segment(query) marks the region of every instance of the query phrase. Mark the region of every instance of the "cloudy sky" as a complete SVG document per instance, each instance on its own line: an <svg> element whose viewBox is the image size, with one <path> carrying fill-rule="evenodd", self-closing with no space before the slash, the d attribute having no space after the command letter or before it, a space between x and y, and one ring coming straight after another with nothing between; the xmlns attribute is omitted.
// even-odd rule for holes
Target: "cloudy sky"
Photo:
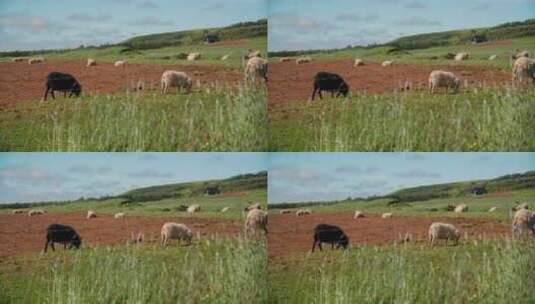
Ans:
<svg viewBox="0 0 535 304"><path fill-rule="evenodd" d="M535 0L374 0L334 0L330 1L320 0L269 0L269 26L268 47L270 51L333 48L345 47L349 44L354 45L366 45L372 43L383 43L405 35L486 26L491 26L510 21L521 21L535 17Z"/></svg>
<svg viewBox="0 0 535 304"><path fill-rule="evenodd" d="M0 50L54 49L76 47L82 44L89 45L118 42L136 35L174 31L198 28L223 26L243 21L252 21L267 17L267 0L199 0L195 1L177 0L0 0Z"/></svg>
<svg viewBox="0 0 535 304"><path fill-rule="evenodd" d="M269 160L269 173L268 196L269 203L315 201L344 199L349 196L356 197L364 197L380 194L386 194L402 188L456 181L492 178L512 173L522 173L526 171L535 170L535 153L276 153L272 153Z"/></svg>
<svg viewBox="0 0 535 304"><path fill-rule="evenodd" d="M95 197L112 194L118 194L134 188L147 186L190 181L224 178L243 173L253 173L267 169L266 155L261 153L0 153L0 203L64 200L76 199L82 196L87 197Z"/></svg>

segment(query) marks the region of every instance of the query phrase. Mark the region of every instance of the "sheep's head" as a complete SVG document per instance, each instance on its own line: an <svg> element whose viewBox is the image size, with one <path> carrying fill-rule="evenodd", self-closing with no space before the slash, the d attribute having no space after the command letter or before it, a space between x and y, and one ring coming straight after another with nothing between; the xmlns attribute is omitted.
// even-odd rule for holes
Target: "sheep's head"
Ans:
<svg viewBox="0 0 535 304"><path fill-rule="evenodd" d="M79 235L75 235L72 239L70 243L70 248L74 248L79 249L81 245L82 241L81 237Z"/></svg>
<svg viewBox="0 0 535 304"><path fill-rule="evenodd" d="M347 83L343 82L340 86L339 90L340 94L344 95L344 97L348 97L347 96L349 92L349 85L348 87Z"/></svg>
<svg viewBox="0 0 535 304"><path fill-rule="evenodd" d="M344 234L340 239L340 241L338 243L338 248L343 247L344 249L348 249L347 248L349 244L349 240L348 237Z"/></svg>
<svg viewBox="0 0 535 304"><path fill-rule="evenodd" d="M454 80L454 88L458 90L460 86L461 82L459 78L456 77Z"/></svg>
<svg viewBox="0 0 535 304"><path fill-rule="evenodd" d="M455 240L459 240L461 236L461 234L459 230L457 229L455 229L454 234L454 236Z"/></svg>
<svg viewBox="0 0 535 304"><path fill-rule="evenodd" d="M82 86L77 82L72 86L71 90L71 94L73 94L77 97L79 97L82 91Z"/></svg>

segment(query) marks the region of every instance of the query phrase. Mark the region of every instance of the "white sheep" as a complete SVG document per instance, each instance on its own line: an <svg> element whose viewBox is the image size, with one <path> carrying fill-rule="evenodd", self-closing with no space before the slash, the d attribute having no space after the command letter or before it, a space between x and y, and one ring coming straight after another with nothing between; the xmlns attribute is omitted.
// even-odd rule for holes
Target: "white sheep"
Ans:
<svg viewBox="0 0 535 304"><path fill-rule="evenodd" d="M515 214L513 220L512 227L512 231L513 237L519 237L523 235L525 231L531 230L533 235L535 236L535 212L527 209L519 209Z"/></svg>
<svg viewBox="0 0 535 304"><path fill-rule="evenodd" d="M428 236L430 245L433 246L436 239L445 239L447 244L449 240L453 240L457 245L461 235L459 230L455 226L451 224L435 222L430 225L428 232Z"/></svg>
<svg viewBox="0 0 535 304"><path fill-rule="evenodd" d="M469 54L465 52L460 52L462 53L457 53L454 58L455 61L461 61L465 60L469 58Z"/></svg>
<svg viewBox="0 0 535 304"><path fill-rule="evenodd" d="M244 208L244 211L248 212L249 211L255 209L262 209L262 207L260 203L253 203L255 204L251 204Z"/></svg>
<svg viewBox="0 0 535 304"><path fill-rule="evenodd" d="M383 61L381 65L384 67L387 67L393 65L394 61L392 60L386 60L388 61Z"/></svg>
<svg viewBox="0 0 535 304"><path fill-rule="evenodd" d="M96 218L97 216L96 212L90 210L88 211L87 212L86 219Z"/></svg>
<svg viewBox="0 0 535 304"><path fill-rule="evenodd" d="M25 212L25 210L19 209L14 209L13 211L12 209L12 214L21 214Z"/></svg>
<svg viewBox="0 0 535 304"><path fill-rule="evenodd" d="M126 67L127 63L127 61L125 60L118 60L120 61L116 61L114 64L115 67Z"/></svg>
<svg viewBox="0 0 535 304"><path fill-rule="evenodd" d="M223 55L221 58L222 61L228 60L230 57L230 55L226 54L227 55Z"/></svg>
<svg viewBox="0 0 535 304"><path fill-rule="evenodd" d="M91 58L88 58L87 61L86 66L88 67L92 66L96 66L97 64L96 60Z"/></svg>
<svg viewBox="0 0 535 304"><path fill-rule="evenodd" d="M170 239L177 239L179 242L183 240L187 241L187 245L191 244L193 235L192 231L186 225L179 223L170 222L166 222L161 229L161 246L165 246Z"/></svg>
<svg viewBox="0 0 535 304"><path fill-rule="evenodd" d="M278 60L281 62L290 62L292 59L293 58L287 57L282 57Z"/></svg>
<svg viewBox="0 0 535 304"><path fill-rule="evenodd" d="M189 213L193 213L202 211L201 210L201 206L197 204L193 204L193 205L188 206L187 211Z"/></svg>
<svg viewBox="0 0 535 304"><path fill-rule="evenodd" d="M529 52L526 50L524 50L516 54L515 58L516 58L527 57L525 58L529 57Z"/></svg>
<svg viewBox="0 0 535 304"><path fill-rule="evenodd" d="M517 81L521 83L527 80L535 80L535 61L527 57L521 57L516 59L513 65L512 74L512 78L513 82Z"/></svg>
<svg viewBox="0 0 535 304"><path fill-rule="evenodd" d="M28 60L28 62L30 65L38 63L40 63L44 62L44 58L42 57L33 57Z"/></svg>
<svg viewBox="0 0 535 304"><path fill-rule="evenodd" d="M245 73L245 80L248 81L254 81L257 79L263 79L267 82L268 62L268 61L262 58L258 57L254 57L250 59L249 59L246 65L244 73Z"/></svg>
<svg viewBox="0 0 535 304"><path fill-rule="evenodd" d="M192 84L192 79L184 72L171 70L167 70L162 74L161 81L161 93L165 95L170 87L176 87L180 89L186 89L188 93L191 92Z"/></svg>
<svg viewBox="0 0 535 304"><path fill-rule="evenodd" d="M300 216L309 215L313 212L309 209L301 209L296 211L296 216Z"/></svg>
<svg viewBox="0 0 535 304"><path fill-rule="evenodd" d="M268 219L267 212L264 211L259 209L253 209L248 212L245 223L245 228L246 232L255 234L259 232L260 231L264 231L265 234L267 234L267 229Z"/></svg>
<svg viewBox="0 0 535 304"><path fill-rule="evenodd" d="M385 213L381 215L383 216L382 217L383 219L392 218L393 214L391 213Z"/></svg>
<svg viewBox="0 0 535 304"><path fill-rule="evenodd" d="M281 211L280 209L280 214L288 214L292 213L292 210L288 209L282 209Z"/></svg>
<svg viewBox="0 0 535 304"><path fill-rule="evenodd" d="M47 212L41 209L33 209L28 212L28 216L42 215L46 213Z"/></svg>
<svg viewBox="0 0 535 304"><path fill-rule="evenodd" d="M312 61L312 58L308 56L306 57L301 57L296 59L296 64L301 64L308 63Z"/></svg>
<svg viewBox="0 0 535 304"><path fill-rule="evenodd" d="M498 207L494 206L492 207L487 211L489 212L493 212L497 210L497 208Z"/></svg>
<svg viewBox="0 0 535 304"><path fill-rule="evenodd" d="M221 212L226 212L231 208L227 207L223 207L221 210Z"/></svg>
<svg viewBox="0 0 535 304"><path fill-rule="evenodd" d="M495 60L497 57L497 55L492 55L487 59L490 60Z"/></svg>
<svg viewBox="0 0 535 304"><path fill-rule="evenodd" d="M453 73L445 71L435 70L430 73L428 80L429 91L432 95L437 87L445 87L447 92L449 87L452 88L456 91L458 91L460 84L460 80Z"/></svg>
<svg viewBox="0 0 535 304"><path fill-rule="evenodd" d="M522 203L514 207L515 212L516 210L525 209L529 209L529 205L526 203Z"/></svg>
<svg viewBox="0 0 535 304"><path fill-rule="evenodd" d="M256 57L261 57L261 51L259 50L249 50L249 52L247 56L245 57L248 59Z"/></svg>
<svg viewBox="0 0 535 304"><path fill-rule="evenodd" d="M356 67L358 66L362 66L364 65L364 61L362 59L358 59L358 58L354 60L354 65L352 66Z"/></svg>
<svg viewBox="0 0 535 304"><path fill-rule="evenodd" d="M125 217L125 213L116 213L115 215L114 213L114 218L117 219L121 219Z"/></svg>
<svg viewBox="0 0 535 304"><path fill-rule="evenodd" d="M25 58L21 57L14 57L16 58L12 58L12 62L21 62L25 60Z"/></svg>
<svg viewBox="0 0 535 304"><path fill-rule="evenodd" d="M187 57L188 62L189 61L193 61L200 60L201 58L201 54L197 52L193 52L195 53L189 53Z"/></svg>
<svg viewBox="0 0 535 304"><path fill-rule="evenodd" d="M457 205L454 210L455 213L460 213L469 211L468 210L468 206L464 204L459 204L461 205Z"/></svg>
<svg viewBox="0 0 535 304"><path fill-rule="evenodd" d="M352 218L356 219L360 218L364 218L365 216L363 212L357 210L356 212L355 210L354 217Z"/></svg>

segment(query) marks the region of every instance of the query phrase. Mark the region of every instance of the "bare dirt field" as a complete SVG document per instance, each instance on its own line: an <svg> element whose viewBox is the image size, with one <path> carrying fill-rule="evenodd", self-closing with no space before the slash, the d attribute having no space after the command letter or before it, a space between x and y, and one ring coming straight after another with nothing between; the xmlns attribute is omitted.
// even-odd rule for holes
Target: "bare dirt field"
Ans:
<svg viewBox="0 0 535 304"><path fill-rule="evenodd" d="M456 74L464 84L465 80L470 84L479 84L493 86L502 85L511 81L510 73L502 70L478 66L456 65L445 66L437 65L418 65L398 64L388 67L383 67L377 63L368 63L363 66L353 67L353 60L349 59L342 60L317 60L310 63L298 65L294 61L288 62L270 62L269 67L268 97L269 105L300 100L306 100L310 97L313 87L313 78L317 72L324 71L336 73L343 77L349 85L351 93L390 93L397 89L408 80L412 83L412 89L419 89L427 88L428 77L431 71L440 69L450 71Z"/></svg>
<svg viewBox="0 0 535 304"><path fill-rule="evenodd" d="M432 222L439 221L453 224L463 232L472 237L479 236L492 237L510 234L510 228L497 220L483 219L449 218L403 217L395 217L388 219L383 219L378 215L369 215L365 218L354 220L351 213L345 213L316 213L306 216L297 217L293 214L274 214L269 216L268 255L270 259L290 256L295 253L303 253L311 250L313 239L313 230L316 225L321 223L337 225L345 231L349 238L352 246L367 244L374 245L384 245L391 244L400 239L400 235L410 234L414 240L426 239L429 226ZM331 250L329 246L324 246L327 250Z"/></svg>
<svg viewBox="0 0 535 304"><path fill-rule="evenodd" d="M29 217L25 214L0 214L0 258L41 251L44 247L46 238L46 229L48 225L55 223L69 225L76 229L82 238L83 245L107 245L123 243L131 239L131 233L143 232L147 241L158 241L160 237L160 230L163 223L170 221L184 223L193 230L196 236L198 232L201 237L219 235L239 235L242 226L241 222L236 220L228 220L187 217L183 218L176 218L129 216L123 219L114 219L112 215L102 215L96 218L87 220L84 213L71 213L67 214L55 213L50 213L45 215ZM56 246L56 248L63 250L63 246Z"/></svg>
<svg viewBox="0 0 535 304"><path fill-rule="evenodd" d="M26 62L0 62L0 107L22 101L41 99L44 93L46 76L51 72L55 71L72 74L81 84L83 92L87 94L123 92L132 87L140 80L144 81L147 88L159 89L161 75L166 70L175 70L187 72L194 80L194 85L198 80L201 85L212 84L223 84L236 85L242 78L239 70L219 66L199 65L169 65L147 64L129 64L124 68L114 67L113 63L107 62L98 62L98 66L86 67L86 60L48 60L43 63L30 65Z"/></svg>

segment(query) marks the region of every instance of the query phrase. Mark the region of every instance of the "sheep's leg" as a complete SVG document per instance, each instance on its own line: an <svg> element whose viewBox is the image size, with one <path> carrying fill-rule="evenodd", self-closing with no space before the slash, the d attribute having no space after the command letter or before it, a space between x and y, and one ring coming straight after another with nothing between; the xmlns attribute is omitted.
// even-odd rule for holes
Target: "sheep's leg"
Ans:
<svg viewBox="0 0 535 304"><path fill-rule="evenodd" d="M55 99L54 90L51 90L50 93L53 99Z"/></svg>
<svg viewBox="0 0 535 304"><path fill-rule="evenodd" d="M317 89L317 86L314 86L313 92L311 97L311 101L313 101L314 100Z"/></svg>
<svg viewBox="0 0 535 304"><path fill-rule="evenodd" d="M47 100L47 96L49 92L50 88L48 85L47 85L43 99L44 99L45 102Z"/></svg>
<svg viewBox="0 0 535 304"><path fill-rule="evenodd" d="M166 238L164 234L162 234L161 237L161 246L165 246L166 244Z"/></svg>
<svg viewBox="0 0 535 304"><path fill-rule="evenodd" d="M67 243L64 243L64 250L68 249L67 248Z"/></svg>
<svg viewBox="0 0 535 304"><path fill-rule="evenodd" d="M315 250L316 245L317 241L318 240L314 240L312 248L312 252L316 251Z"/></svg>
<svg viewBox="0 0 535 304"><path fill-rule="evenodd" d="M53 251L55 251L54 242L50 242L50 245Z"/></svg>
<svg viewBox="0 0 535 304"><path fill-rule="evenodd" d="M322 89L320 89L318 90L318 94L321 100L322 99L323 99L322 93Z"/></svg>
<svg viewBox="0 0 535 304"><path fill-rule="evenodd" d="M49 241L47 238L44 249L45 254L47 251L48 246L49 242Z"/></svg>

